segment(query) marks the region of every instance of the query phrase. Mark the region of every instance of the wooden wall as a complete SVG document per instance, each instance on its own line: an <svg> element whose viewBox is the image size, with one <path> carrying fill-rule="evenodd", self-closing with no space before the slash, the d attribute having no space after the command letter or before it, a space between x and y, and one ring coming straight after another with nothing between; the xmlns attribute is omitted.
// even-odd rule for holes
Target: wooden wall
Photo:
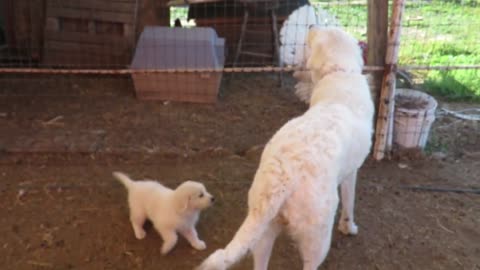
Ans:
<svg viewBox="0 0 480 270"><path fill-rule="evenodd" d="M226 45L227 55L225 65L230 67L233 63L235 54L241 31L243 17L232 17L234 18L220 17L222 18L206 19L196 19L197 26L209 27L213 27L219 36L226 39ZM243 49L261 53L272 54L274 49L272 26L270 18L251 18L249 21L248 29L258 33L249 33L248 37L244 38ZM239 60L239 66L270 66L274 64L274 59L262 59L245 56L241 56ZM279 30L286 17L278 17L277 23Z"/></svg>
<svg viewBox="0 0 480 270"><path fill-rule="evenodd" d="M114 65L125 65L129 62L135 38L135 0L47 0L46 9L46 19L43 56L43 64L48 65L59 66L100 67Z"/></svg>
<svg viewBox="0 0 480 270"><path fill-rule="evenodd" d="M129 63L135 43L144 26L149 25L169 26L169 8L165 5L169 0L138 0L138 7L135 0L4 0L2 9L5 20L5 32L9 49L0 55L0 61L6 61L11 58L18 62L34 63L39 62L46 65L60 65L102 67L112 65L120 65L124 66Z"/></svg>
<svg viewBox="0 0 480 270"><path fill-rule="evenodd" d="M165 4L167 4L169 0L139 0L137 27L137 32L136 34L137 40L144 27L148 25L169 26L170 24L170 20L169 7Z"/></svg>
<svg viewBox="0 0 480 270"><path fill-rule="evenodd" d="M137 0L4 0L7 7L7 37L10 47L17 49L13 55L23 57L28 61L39 62L46 65L53 65L103 67L110 66L127 65L131 59L135 43L144 26L149 25L169 26L169 8L165 5L169 0L138 0L138 7L133 4ZM216 10L206 5L197 10L196 14L188 14L194 17L198 26L213 27L221 37L226 38L227 58L227 65L232 64L240 32L243 16L243 9L238 7L224 7L215 3ZM273 38L270 19L263 14L256 14L252 20L253 24L248 27L252 30L264 30L262 34L252 37L248 37L246 46L254 47L257 52L271 53L273 49ZM308 2L308 0L280 0L280 7L278 11L278 26L280 26L291 11ZM256 63L260 65L269 65L274 61L266 59L265 63L259 62L258 58L250 59L244 57L240 60L245 63ZM139 12L135 18L135 11Z"/></svg>
<svg viewBox="0 0 480 270"><path fill-rule="evenodd" d="M11 59L12 61L21 60L39 60L41 56L41 51L43 39L44 12L45 0L4 0L2 10L4 11L5 31L7 43L11 49L7 52L10 52L10 56L2 55L2 59L7 58Z"/></svg>
<svg viewBox="0 0 480 270"><path fill-rule="evenodd" d="M191 5L189 12L189 18L195 20L197 26L212 27L216 30L218 35L226 39L227 56L226 61L226 66L230 66L233 62L237 45L240 35L244 11L244 6L229 0L221 2ZM271 17L268 13L262 12L262 9L253 9L249 5L249 12L250 16L248 29L257 32L257 34L250 34L244 40L243 44L246 45L246 50L252 51L249 47L255 52L272 54L274 49L272 26ZM277 17L277 25L279 31L283 23L290 13L299 7L309 3L309 0L279 0L278 6L275 10ZM272 65L275 63L273 59L266 59L255 57L241 56L239 63L242 66L261 66Z"/></svg>

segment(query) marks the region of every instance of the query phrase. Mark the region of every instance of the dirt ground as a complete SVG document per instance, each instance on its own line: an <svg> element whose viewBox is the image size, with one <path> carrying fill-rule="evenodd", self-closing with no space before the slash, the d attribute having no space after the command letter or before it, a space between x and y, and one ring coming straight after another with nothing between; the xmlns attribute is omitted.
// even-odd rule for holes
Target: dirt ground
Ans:
<svg viewBox="0 0 480 270"><path fill-rule="evenodd" d="M131 81L127 78L56 77L34 78L23 76L16 78L0 78L0 221L0 264L2 269L191 269L215 249L222 247L230 240L245 216L247 192L256 169L263 144L287 120L302 113L306 107L295 99L291 91L277 88L274 76L245 75L223 85L222 96L217 105L205 105L153 102L139 102L135 100ZM480 269L480 195L416 191L408 190L405 186L423 185L449 188L480 189L480 145L478 124L442 115L436 120L427 156L403 155L390 161L376 162L369 160L361 170L357 190L356 217L360 229L358 237L345 237L335 231L330 252L321 269ZM112 170L121 170L137 178L154 178L172 187L187 179L201 180L218 199L217 203L203 214L198 226L199 234L208 244L207 251L194 251L183 239L167 257L160 256L161 239L148 225L146 240L136 240L129 224L125 189L111 177ZM293 243L283 235L276 244L270 269L301 269L301 262ZM478 106L478 104L440 104L452 109ZM251 258L246 258L235 269L251 269ZM286 88L290 88L293 81L288 81Z"/></svg>

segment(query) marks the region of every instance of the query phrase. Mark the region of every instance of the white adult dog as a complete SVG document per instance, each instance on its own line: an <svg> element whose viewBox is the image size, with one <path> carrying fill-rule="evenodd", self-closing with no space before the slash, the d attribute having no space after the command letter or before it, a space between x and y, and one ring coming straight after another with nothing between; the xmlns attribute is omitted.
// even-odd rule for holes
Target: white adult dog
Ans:
<svg viewBox="0 0 480 270"><path fill-rule="evenodd" d="M356 234L358 230L354 220L354 201L357 170L363 163L370 150L374 109L366 79L361 73L363 65L360 49L355 39L339 28L318 28L314 27L309 32L307 44L313 52L306 65L312 70L313 81L317 81L311 99L310 108L305 114L286 123L273 137L264 149L258 169L248 195L248 215L230 243L223 249L217 250L197 268L203 270L218 270L227 269L249 251L253 253L255 270L266 270L274 242L280 231L284 228L297 243L302 257L304 270L315 270L324 260L330 248L333 223L339 200L337 187L341 185L342 210L338 229L345 234Z"/></svg>
<svg viewBox="0 0 480 270"><path fill-rule="evenodd" d="M214 197L208 193L203 184L191 181L187 181L178 186L174 191L155 181L133 181L127 175L120 172L114 172L113 176L121 182L128 189L128 199L130 211L130 219L135 235L137 239L142 239L147 235L143 227L147 218L152 222L156 230L160 234L164 241L160 252L164 255L171 251L178 239L177 232L181 234L188 240L192 247L198 250L202 250L206 248L205 242L199 239L195 226L199 217L200 211L209 207L214 201Z"/></svg>

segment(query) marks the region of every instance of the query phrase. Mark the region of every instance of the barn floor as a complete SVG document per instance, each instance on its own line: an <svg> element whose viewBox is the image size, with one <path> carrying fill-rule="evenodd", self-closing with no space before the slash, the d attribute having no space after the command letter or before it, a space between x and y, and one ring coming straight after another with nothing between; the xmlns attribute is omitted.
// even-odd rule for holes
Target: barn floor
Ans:
<svg viewBox="0 0 480 270"><path fill-rule="evenodd" d="M228 242L244 218L247 192L257 165L262 145L287 120L306 109L292 94L275 86L274 77L242 76L226 88L219 103L215 106L167 103L139 102L134 99L131 82L127 79L100 78L0 78L0 236L0 264L3 269L191 269L210 253ZM480 144L478 140L479 127L467 122L460 122L444 117L435 123L435 150L446 152L445 159L407 155L388 162L367 162L360 172L356 212L360 233L354 237L345 237L335 232L330 253L322 269L480 269L480 196L471 194L416 192L404 189L404 185L428 185L446 187L480 188ZM198 227L200 236L207 242L208 250L199 252L192 249L182 239L171 254L165 257L160 256L161 239L150 227L147 231L147 238L141 241L135 239L129 224L125 189L111 178L112 170L122 170L137 178L155 178L172 187L186 179L200 179L218 199L218 203L204 213ZM301 260L287 237L282 237L276 245L270 269L301 269ZM246 259L234 269L251 269L251 259Z"/></svg>

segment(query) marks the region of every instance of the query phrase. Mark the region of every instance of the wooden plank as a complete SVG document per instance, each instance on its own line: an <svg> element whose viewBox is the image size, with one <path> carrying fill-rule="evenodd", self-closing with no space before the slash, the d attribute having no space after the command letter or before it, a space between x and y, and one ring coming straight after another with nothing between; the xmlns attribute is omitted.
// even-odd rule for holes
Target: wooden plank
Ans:
<svg viewBox="0 0 480 270"><path fill-rule="evenodd" d="M40 53L39 49L42 43L43 25L44 23L43 0L17 0L13 1L4 1L2 10L5 21L6 36L9 47L18 48L25 57L36 59L40 58Z"/></svg>
<svg viewBox="0 0 480 270"><path fill-rule="evenodd" d="M368 0L368 16L367 39L368 53L367 64L373 66L384 66L385 62L387 38L388 24L388 9L389 5L387 0ZM383 72L374 72L372 75L372 83L373 87L372 91L374 94L373 98L376 105L377 104L381 88L383 77Z"/></svg>
<svg viewBox="0 0 480 270"><path fill-rule="evenodd" d="M103 54L110 55L121 56L129 52L129 46L122 44L115 44L114 46L110 46L95 44L83 44L68 42L46 41L44 45L46 49L66 51L75 54L81 54L85 55L92 54Z"/></svg>
<svg viewBox="0 0 480 270"><path fill-rule="evenodd" d="M134 41L133 40L135 34L135 30L134 26L127 24L123 24L123 32L125 37L127 37L130 41Z"/></svg>
<svg viewBox="0 0 480 270"><path fill-rule="evenodd" d="M386 63L385 73L382 85L382 89L380 95L379 109L376 126L374 153L374 159L379 160L390 156L392 149L394 113L396 78L396 68L398 60L398 53L399 51L402 17L405 5L405 0L394 0L390 29L388 37L388 44L385 61Z"/></svg>
<svg viewBox="0 0 480 270"><path fill-rule="evenodd" d="M91 33L95 33L98 35L122 36L124 35L124 25L126 24L120 23L110 22L96 21L95 22L91 22L92 26L92 30Z"/></svg>
<svg viewBox="0 0 480 270"><path fill-rule="evenodd" d="M131 30L135 31L136 39L138 38L145 27L150 25L165 26L170 26L170 12L169 8L165 5L168 0L138 0L137 12L136 23L135 28Z"/></svg>
<svg viewBox="0 0 480 270"><path fill-rule="evenodd" d="M45 31L59 31L60 29L60 23L58 18L46 18Z"/></svg>
<svg viewBox="0 0 480 270"><path fill-rule="evenodd" d="M261 53L249 51L241 51L241 54L255 57L269 58L273 58L273 54Z"/></svg>
<svg viewBox="0 0 480 270"><path fill-rule="evenodd" d="M368 0L367 44L368 48L367 65L376 66L385 66L385 61L387 40L388 22L388 6L389 4L387 0ZM371 80L370 84L372 88L371 91L374 104L379 104L379 100L383 77L384 72L373 72L371 75ZM377 109L375 117L377 124L380 120ZM373 156L377 155L374 151Z"/></svg>
<svg viewBox="0 0 480 270"><path fill-rule="evenodd" d="M207 26L213 26L217 27L229 25L227 26L229 27L233 24L241 25L243 20L243 16L238 16L240 17L225 17L209 18L205 18L197 19L196 21L197 25L201 24ZM264 18L252 17L250 18L249 19L249 25L252 24L263 25L267 24L268 25L271 23L269 18L268 17ZM277 16L277 21L280 26L288 17L289 16Z"/></svg>
<svg viewBox="0 0 480 270"><path fill-rule="evenodd" d="M102 44L105 46L118 45L122 44L127 47L131 47L133 40L131 37L119 36L91 34L87 33L58 32L46 30L45 35L45 41L53 41L74 42L90 44Z"/></svg>
<svg viewBox="0 0 480 270"><path fill-rule="evenodd" d="M7 44L11 47L15 48L16 47L15 26L14 5L14 0L4 0L3 3L1 16L3 16L4 24L4 29L6 37Z"/></svg>
<svg viewBox="0 0 480 270"><path fill-rule="evenodd" d="M109 54L95 53L85 54L73 53L70 51L50 49L51 48L45 48L45 55L55 55L67 61L63 61L64 63L69 64L74 64L82 62L83 63L89 63L93 61L93 60L98 61L103 65L101 59L109 59L108 63L112 62L112 59L126 59L130 57L124 56L120 57ZM105 60L102 61L105 62Z"/></svg>
<svg viewBox="0 0 480 270"><path fill-rule="evenodd" d="M113 12L104 11L86 10L82 10L67 8L58 8L52 7L47 9L47 17L57 17L72 18L94 20L116 22L127 23L134 24L134 13L130 14L117 13Z"/></svg>
<svg viewBox="0 0 480 270"><path fill-rule="evenodd" d="M93 21L93 20L84 19L72 18L59 18L59 21L60 31L65 32L85 33L89 33L89 24L94 22Z"/></svg>
<svg viewBox="0 0 480 270"><path fill-rule="evenodd" d="M45 8L44 10L45 5L44 0L28 0L29 6L29 19L28 17L29 25L29 41L27 46L30 47L30 55L32 59L39 60L41 57L41 50L43 42L43 31L45 24Z"/></svg>
<svg viewBox="0 0 480 270"><path fill-rule="evenodd" d="M131 2L136 3L136 0L100 0L103 1L109 2L113 4L118 3L129 3Z"/></svg>
<svg viewBox="0 0 480 270"><path fill-rule="evenodd" d="M44 58L42 64L46 66L62 66L72 68L93 68L118 67L126 67L130 62L130 55L118 56L114 56L106 54L75 54L69 51L56 50L48 49L44 49Z"/></svg>
<svg viewBox="0 0 480 270"><path fill-rule="evenodd" d="M58 1L60 0L54 1L51 0L47 2L47 8L64 8L81 9L85 9L93 11L104 11L124 13L130 14L134 14L135 10L135 1L120 2L116 3L112 3L112 1L90 0L85 0L81 1L77 0L66 0Z"/></svg>

